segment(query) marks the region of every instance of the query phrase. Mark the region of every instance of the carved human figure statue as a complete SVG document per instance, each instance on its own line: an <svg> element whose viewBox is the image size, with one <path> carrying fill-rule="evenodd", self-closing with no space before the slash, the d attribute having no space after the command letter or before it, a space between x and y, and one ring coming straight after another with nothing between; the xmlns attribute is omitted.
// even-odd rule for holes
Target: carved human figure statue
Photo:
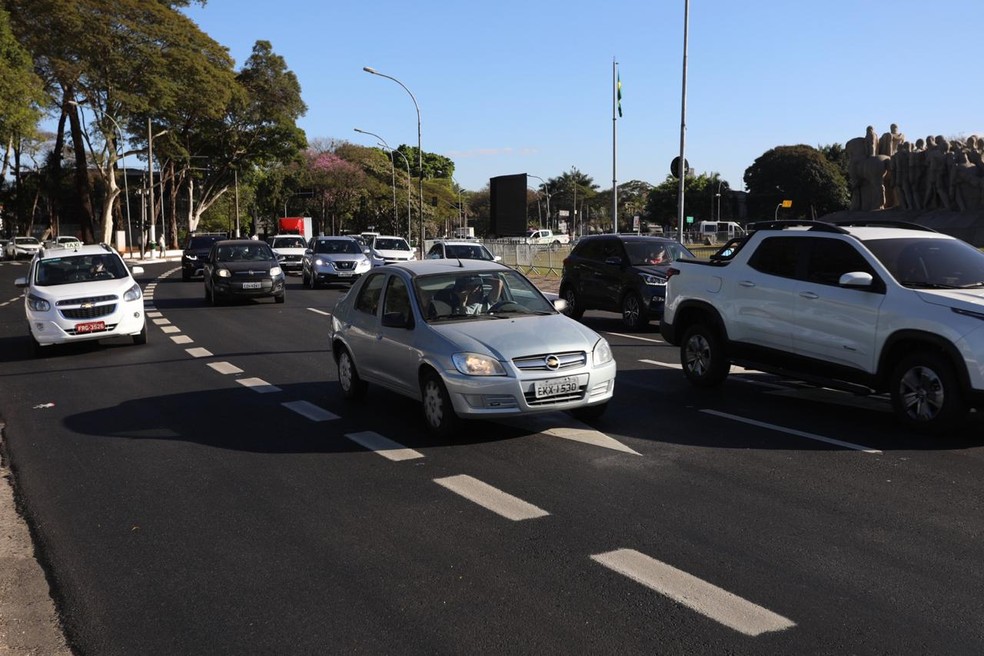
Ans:
<svg viewBox="0 0 984 656"><path fill-rule="evenodd" d="M876 133L874 127L869 125L866 129L866 133L864 138L864 142L867 156L874 156L878 154L878 138Z"/></svg>
<svg viewBox="0 0 984 656"><path fill-rule="evenodd" d="M984 192L984 178L978 177L977 168L968 158L969 149L958 148L954 154L954 158L949 171L949 187L950 195L956 203L959 210L964 212L981 208L982 204L982 192Z"/></svg>
<svg viewBox="0 0 984 656"><path fill-rule="evenodd" d="M878 145L878 154L892 157L897 151L899 146L904 140L904 135L899 132L897 124L892 123L890 127L890 131L883 134L879 140Z"/></svg>
<svg viewBox="0 0 984 656"><path fill-rule="evenodd" d="M909 172L910 158L910 142L903 141L891 158L890 174L895 190L895 205L903 209L912 209L912 190Z"/></svg>
<svg viewBox="0 0 984 656"><path fill-rule="evenodd" d="M926 191L923 202L923 208L929 208L936 207L950 209L949 192L947 181L947 174L949 154L949 144L943 136L937 136L934 141L935 145L933 148L927 148L926 156L927 166L927 174Z"/></svg>
<svg viewBox="0 0 984 656"><path fill-rule="evenodd" d="M923 199L926 174L925 143L923 139L917 139L914 146L911 146L908 154L908 165L909 187L911 191L911 195L912 209L922 209L923 205Z"/></svg>

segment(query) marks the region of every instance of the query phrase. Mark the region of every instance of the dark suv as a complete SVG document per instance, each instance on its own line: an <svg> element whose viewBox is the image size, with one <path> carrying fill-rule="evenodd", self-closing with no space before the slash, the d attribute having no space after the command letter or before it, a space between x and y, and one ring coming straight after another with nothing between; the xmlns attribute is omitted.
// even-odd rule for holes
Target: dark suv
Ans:
<svg viewBox="0 0 984 656"><path fill-rule="evenodd" d="M227 234L221 233L205 234L193 235L189 237L182 254L182 281L188 281L194 276L202 275L204 263L208 256L211 247L214 242L227 238Z"/></svg>
<svg viewBox="0 0 984 656"><path fill-rule="evenodd" d="M586 310L602 310L622 313L623 322L629 329L640 329L652 319L657 319L662 315L667 277L666 272L671 262L682 257L694 258L693 254L676 240L654 236L605 234L581 238L563 264L560 295L567 303L566 314L578 320Z"/></svg>

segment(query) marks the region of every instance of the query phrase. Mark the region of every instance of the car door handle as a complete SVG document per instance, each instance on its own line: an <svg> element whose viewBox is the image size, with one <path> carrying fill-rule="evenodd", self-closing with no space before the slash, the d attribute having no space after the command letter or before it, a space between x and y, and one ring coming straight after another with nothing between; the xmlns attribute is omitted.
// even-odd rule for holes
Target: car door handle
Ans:
<svg viewBox="0 0 984 656"><path fill-rule="evenodd" d="M811 300L819 298L819 295L813 292L807 291L803 291L799 293L800 297Z"/></svg>
<svg viewBox="0 0 984 656"><path fill-rule="evenodd" d="M743 287L748 287L748 288L756 286L754 282L746 280L744 281L740 281L738 284Z"/></svg>

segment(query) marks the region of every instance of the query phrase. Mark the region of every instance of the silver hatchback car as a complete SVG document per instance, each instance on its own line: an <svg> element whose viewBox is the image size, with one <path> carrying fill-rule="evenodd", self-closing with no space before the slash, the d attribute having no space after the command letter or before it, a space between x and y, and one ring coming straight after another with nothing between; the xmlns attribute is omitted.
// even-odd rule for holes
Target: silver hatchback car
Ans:
<svg viewBox="0 0 984 656"><path fill-rule="evenodd" d="M487 418L566 410L585 420L600 416L613 394L617 366L607 341L585 326L561 314L528 279L508 267L485 261L443 259L387 265L365 274L337 304L332 315L330 340L343 394L352 400L363 396L370 382L422 402L427 428L442 436L455 431L459 418Z"/></svg>

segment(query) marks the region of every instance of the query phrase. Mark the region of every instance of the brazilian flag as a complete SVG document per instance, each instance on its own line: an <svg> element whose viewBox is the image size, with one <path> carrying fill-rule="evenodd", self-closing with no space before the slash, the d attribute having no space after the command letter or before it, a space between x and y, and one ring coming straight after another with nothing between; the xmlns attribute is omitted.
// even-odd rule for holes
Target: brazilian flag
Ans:
<svg viewBox="0 0 984 656"><path fill-rule="evenodd" d="M621 104L622 96L622 87L620 79L620 72L617 75L617 105L618 115L620 119L622 116L622 108Z"/></svg>

